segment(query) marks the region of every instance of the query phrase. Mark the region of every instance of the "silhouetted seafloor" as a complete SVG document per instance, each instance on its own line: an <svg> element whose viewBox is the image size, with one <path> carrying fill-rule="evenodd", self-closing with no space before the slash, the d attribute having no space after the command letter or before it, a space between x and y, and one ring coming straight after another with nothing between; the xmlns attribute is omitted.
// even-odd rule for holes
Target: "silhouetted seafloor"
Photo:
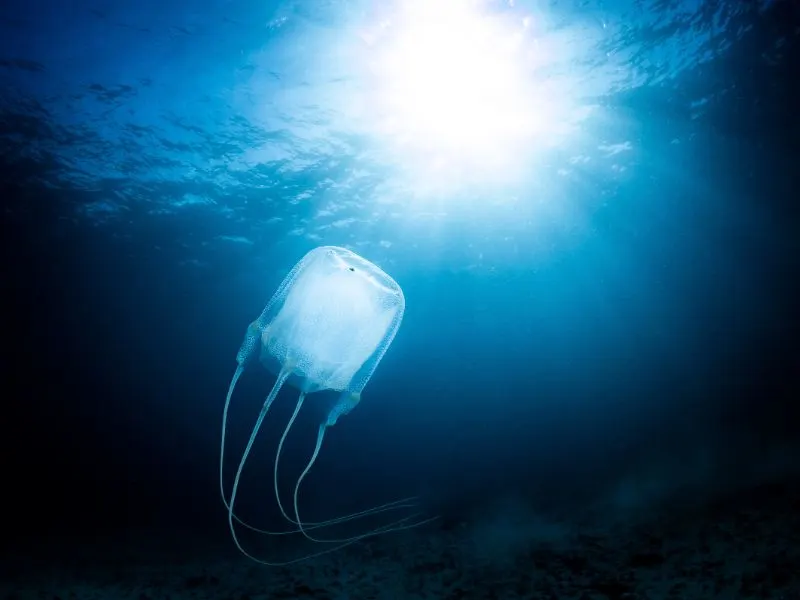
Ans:
<svg viewBox="0 0 800 600"><path fill-rule="evenodd" d="M623 521L595 515L552 527L527 527L518 520L477 522L441 520L427 529L378 538L308 562L282 568L261 567L226 549L199 549L200 540L158 540L150 533L149 542L108 542L90 550L87 544L64 542L61 560L22 558L6 562L0 584L0 598L5 600L50 599L156 600L181 599L272 600L290 599L347 600L418 599L654 600L669 599L800 600L800 485L784 483L760 486L700 506L674 507ZM115 543L129 555L123 561Z"/></svg>

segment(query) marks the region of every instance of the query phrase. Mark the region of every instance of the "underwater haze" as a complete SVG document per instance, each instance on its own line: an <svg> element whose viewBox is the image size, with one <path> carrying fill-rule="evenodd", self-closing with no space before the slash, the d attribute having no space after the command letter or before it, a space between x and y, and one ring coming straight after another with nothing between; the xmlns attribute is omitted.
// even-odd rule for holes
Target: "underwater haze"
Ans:
<svg viewBox="0 0 800 600"><path fill-rule="evenodd" d="M351 0L74 0L9 0L0 5L0 171L3 351L1 596L5 598L438 599L800 599L800 286L800 4L794 0ZM307 253L329 245L349 272L312 268L294 289L279 286ZM244 367L229 398L220 489L221 431L226 395L239 363ZM382 511L317 528L312 524L409 498ZM236 518L261 529L296 532L275 537L254 532ZM258 434L246 452L260 412L268 407ZM286 346L308 351L302 367ZM275 476L278 442L291 420ZM236 478L235 511L227 511Z"/></svg>

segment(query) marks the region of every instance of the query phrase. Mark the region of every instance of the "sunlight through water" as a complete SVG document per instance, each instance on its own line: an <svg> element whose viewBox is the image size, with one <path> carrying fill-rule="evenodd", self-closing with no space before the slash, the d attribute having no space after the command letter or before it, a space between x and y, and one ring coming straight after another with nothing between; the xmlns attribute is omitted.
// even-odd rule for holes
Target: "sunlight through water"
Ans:
<svg viewBox="0 0 800 600"><path fill-rule="evenodd" d="M458 206L483 213L488 198L507 201L534 194L538 198L554 198L566 171L552 166L588 154L601 140L591 126L603 112L598 100L629 73L620 65L627 59L601 51L601 42L609 33L603 20L583 10L564 15L529 0L390 0L347 3L333 23L289 12L272 22L270 40L247 60L251 66L235 89L235 106L257 127L277 134L264 143L254 145L227 169L247 171L259 164L281 164L283 169L305 169L326 157L350 156L353 169L335 179L335 191L369 187L369 207L377 212L399 209L406 215L444 214ZM335 209L329 201L324 214Z"/></svg>
<svg viewBox="0 0 800 600"><path fill-rule="evenodd" d="M447 183L450 178L477 180L486 183L516 178L536 153L555 145L573 128L578 113L575 78L558 66L567 57L557 43L543 35L532 14L506 6L501 10L489 10L490 5L464 0L406 0L363 38L373 51L367 54L374 85L375 134L388 147L396 162L407 167L412 175Z"/></svg>

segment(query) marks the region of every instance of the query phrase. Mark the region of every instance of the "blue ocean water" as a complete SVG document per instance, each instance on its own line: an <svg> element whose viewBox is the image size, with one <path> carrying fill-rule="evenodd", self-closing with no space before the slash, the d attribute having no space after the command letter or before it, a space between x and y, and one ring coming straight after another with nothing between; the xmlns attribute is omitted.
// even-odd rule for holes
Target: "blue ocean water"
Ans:
<svg viewBox="0 0 800 600"><path fill-rule="evenodd" d="M425 598L705 598L794 597L800 586L787 565L796 564L798 445L800 235L798 209L800 6L793 0L751 2L491 0L431 2L188 0L10 1L0 8L0 193L2 201L5 397L3 453L12 496L7 547L1 590L14 596L153 597L155 593L216 597ZM253 572L231 541L217 483L222 406L243 335L295 263L314 247L346 247L385 270L401 286L407 303L402 326L354 409L331 428L301 496L302 511L313 522L413 495L430 523L412 531L372 538L294 568ZM281 390L247 461L236 512L259 527L282 527L271 484L276 444L298 399L296 389ZM227 488L275 374L255 365L245 371L233 395L224 469ZM308 459L333 395L310 394L284 447L280 485L288 495ZM291 537L267 540L242 532L247 550L267 560L289 560L319 547ZM383 515L334 528L332 537L352 536L395 518Z"/></svg>

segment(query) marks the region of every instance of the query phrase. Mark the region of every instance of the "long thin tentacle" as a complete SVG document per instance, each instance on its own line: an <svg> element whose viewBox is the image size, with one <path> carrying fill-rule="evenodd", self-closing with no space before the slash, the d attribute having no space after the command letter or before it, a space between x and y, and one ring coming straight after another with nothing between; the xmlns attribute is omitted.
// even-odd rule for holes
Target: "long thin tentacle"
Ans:
<svg viewBox="0 0 800 600"><path fill-rule="evenodd" d="M244 549L236 534L234 523L235 518L234 507L240 478L247 458L263 421L280 388L288 377L289 373L282 371L274 385L272 390L264 403L238 467L235 477L230 501L225 503L228 510L228 525L235 543L241 553L255 562L268 566L285 566L297 563L321 556L341 549L363 538L350 541L287 561L265 561L254 556ZM228 400L240 372L238 368L228 395ZM225 499L224 488L222 488L223 501ZM384 532L379 530L376 534ZM226 413L228 403L226 401Z"/></svg>
<svg viewBox="0 0 800 600"><path fill-rule="evenodd" d="M416 497L410 497L386 503L382 505L347 515L319 522L310 522L304 525L307 530L312 530L333 525L383 512L405 508L413 508L416 504ZM244 370L243 366L239 365L233 376L227 393L223 411L220 451L219 472L219 486L221 495L225 508L230 510L229 502L225 495L224 476L224 462L225 446L229 409L233 392ZM242 526L256 533L268 535L291 535L300 532L299 526L292 519L287 518L295 527L289 530L275 531L256 527L246 522L233 512L233 519ZM289 427L287 427L281 440L276 458L276 470L278 457ZM265 405L267 411L278 392L272 398L268 398ZM302 402L302 395L292 418L292 422L296 416ZM279 499L278 501L282 513L286 516Z"/></svg>
<svg viewBox="0 0 800 600"><path fill-rule="evenodd" d="M273 476L274 492L277 503L281 513L286 520L295 525L297 524L287 513L281 501L278 484L278 468L283 446L289 431L294 423L299 412L303 404L306 394L301 392L293 412L283 432L278 445L275 458L273 472Z"/></svg>
<svg viewBox="0 0 800 600"><path fill-rule="evenodd" d="M432 521L437 517L431 518L411 523L406 523L420 514L413 514L364 533L347 538L335 539L321 539L311 536L308 532L311 528L306 528L300 517L298 507L298 494L301 483L312 467L319 453L327 426L324 422L319 428L317 439L314 451L305 468L297 480L293 495L293 507L297 525L304 536L311 541L319 543L332 543L349 545L363 539L386 533L411 529Z"/></svg>
<svg viewBox="0 0 800 600"><path fill-rule="evenodd" d="M241 545L236 534L234 523L234 507L240 478L245 464L263 421L270 407L283 384L289 376L290 372L284 368L279 375L270 393L264 403L260 412L238 466L236 473L228 507L228 516L229 528L235 543L241 552L249 556L244 550Z"/></svg>
<svg viewBox="0 0 800 600"><path fill-rule="evenodd" d="M221 497L226 508L230 508L226 497L224 485L224 462L225 444L228 416L231 398L235 387L243 371L243 365L238 365L232 378L227 394L223 410L220 454L219 467L219 482Z"/></svg>
<svg viewBox="0 0 800 600"><path fill-rule="evenodd" d="M348 515L334 518L319 522L301 523L290 516L285 509L281 500L278 483L278 469L284 443L297 417L305 399L306 394L301 392L293 412L284 430L279 442L276 454L273 471L273 484L276 500L281 513L286 520L296 526L292 533L307 531L340 524L353 520L389 511L410 508L414 508L416 504L413 497L394 501ZM319 451L322 440L319 435L311 463L315 460ZM347 540L330 540L334 543Z"/></svg>

